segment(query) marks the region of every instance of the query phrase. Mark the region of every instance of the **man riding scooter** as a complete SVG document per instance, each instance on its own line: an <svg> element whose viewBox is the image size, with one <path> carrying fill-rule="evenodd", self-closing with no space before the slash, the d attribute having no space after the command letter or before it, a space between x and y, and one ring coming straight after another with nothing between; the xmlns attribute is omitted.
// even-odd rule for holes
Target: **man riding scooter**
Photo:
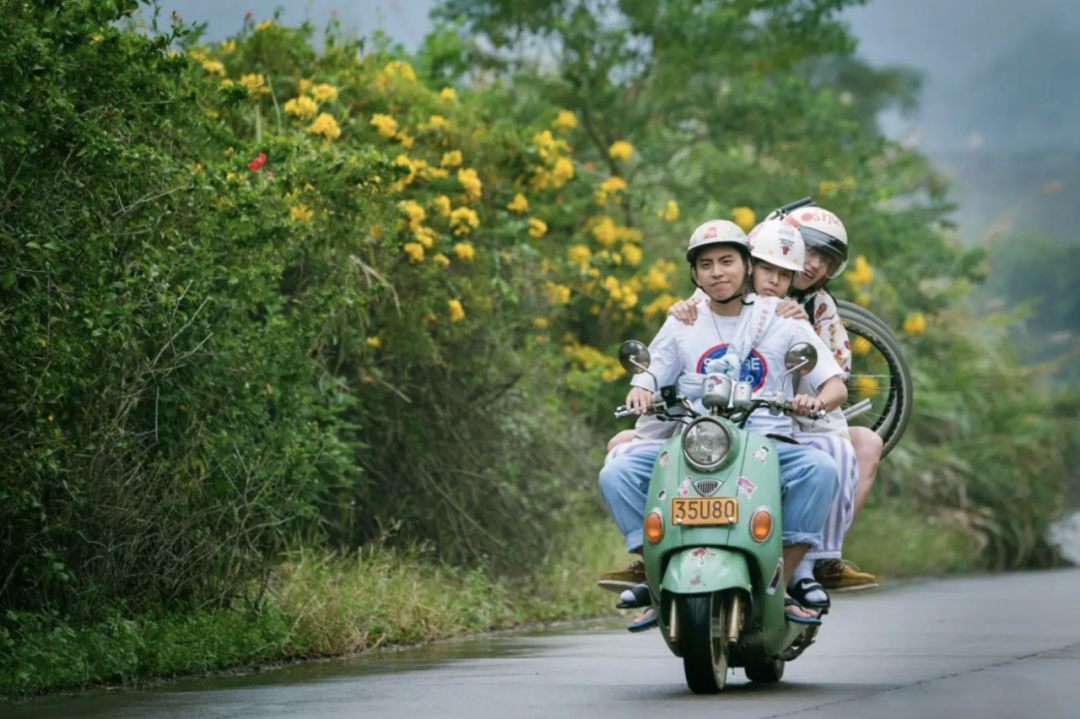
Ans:
<svg viewBox="0 0 1080 719"><path fill-rule="evenodd" d="M796 411L807 416L836 408L846 400L847 392L838 366L809 325L769 314L767 323L751 328L749 320L754 296L744 297L750 269L750 252L746 234L733 223L717 219L699 226L690 238L687 256L694 282L709 296L708 307L691 327L669 318L649 347L653 360L651 370L661 386L674 384L681 373L701 373L706 364L721 363L752 384L755 396L785 391ZM793 571L807 550L818 541L837 483L837 468L831 457L819 450L789 442L794 427L789 417L758 412L751 416L747 428L775 439L783 489L783 557L785 586L791 582ZM648 439L619 447L600 472L600 492L624 536L628 552L641 553L646 496L659 444ZM794 395L783 382L783 356L791 346L804 341L816 347L820 361L805 381L817 393ZM625 570L601 575L601 585L615 589L645 582L643 564L635 562ZM636 376L626 401L627 408L642 414L648 410L653 394L649 379ZM781 221L768 221L754 231L775 234L778 242L793 249L803 241L795 230ZM818 616L792 600L785 611L790 622L819 623ZM645 629L657 621L645 613L630 629Z"/></svg>

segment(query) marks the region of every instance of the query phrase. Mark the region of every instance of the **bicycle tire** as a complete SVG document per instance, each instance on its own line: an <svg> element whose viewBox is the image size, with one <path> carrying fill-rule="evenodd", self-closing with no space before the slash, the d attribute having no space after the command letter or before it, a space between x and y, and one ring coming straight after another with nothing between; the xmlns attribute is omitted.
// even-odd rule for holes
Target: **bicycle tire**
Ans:
<svg viewBox="0 0 1080 719"><path fill-rule="evenodd" d="M911 415L913 400L913 384L909 368L901 345L886 324L870 311L854 303L838 300L837 307L852 344L852 372L848 379L849 398L845 408L865 399L870 399L873 407L872 411L851 420L851 426L867 426L878 434L884 442L882 457L886 456L897 444L905 431ZM869 344L859 353L855 338L861 338Z"/></svg>

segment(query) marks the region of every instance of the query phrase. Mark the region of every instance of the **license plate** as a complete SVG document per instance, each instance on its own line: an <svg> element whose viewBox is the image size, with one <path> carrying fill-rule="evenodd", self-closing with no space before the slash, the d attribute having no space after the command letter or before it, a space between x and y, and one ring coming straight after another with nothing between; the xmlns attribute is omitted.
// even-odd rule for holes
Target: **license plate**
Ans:
<svg viewBox="0 0 1080 719"><path fill-rule="evenodd" d="M672 498L672 523L678 525L717 525L732 524L738 522L738 502L736 498L728 497L700 497L696 498Z"/></svg>

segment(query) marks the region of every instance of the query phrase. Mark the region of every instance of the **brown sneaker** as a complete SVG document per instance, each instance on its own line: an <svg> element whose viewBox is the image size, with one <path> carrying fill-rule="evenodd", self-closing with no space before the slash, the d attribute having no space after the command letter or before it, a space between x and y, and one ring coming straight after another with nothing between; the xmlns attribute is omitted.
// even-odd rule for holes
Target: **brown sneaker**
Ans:
<svg viewBox="0 0 1080 719"><path fill-rule="evenodd" d="M815 562L814 571L814 576L827 590L835 592L847 592L864 590L876 588L879 586L875 575L862 571L852 562L842 559L825 559Z"/></svg>
<svg viewBox="0 0 1080 719"><path fill-rule="evenodd" d="M644 561L636 560L629 564L623 569L601 573L598 584L602 588L615 592L620 592L624 590L646 582Z"/></svg>

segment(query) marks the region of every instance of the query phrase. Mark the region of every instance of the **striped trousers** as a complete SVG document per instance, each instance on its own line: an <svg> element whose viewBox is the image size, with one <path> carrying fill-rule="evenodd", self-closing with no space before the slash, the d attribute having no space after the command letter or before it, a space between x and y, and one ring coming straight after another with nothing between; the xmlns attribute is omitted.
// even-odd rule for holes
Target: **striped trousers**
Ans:
<svg viewBox="0 0 1080 719"><path fill-rule="evenodd" d="M854 514L854 500L858 479L858 470L856 456L852 443L846 437L831 433L814 433L798 433L793 436L799 443L817 448L829 454L836 461L839 477L839 484L823 529L821 542L810 549L806 555L806 559L840 559L843 540L852 523Z"/></svg>

